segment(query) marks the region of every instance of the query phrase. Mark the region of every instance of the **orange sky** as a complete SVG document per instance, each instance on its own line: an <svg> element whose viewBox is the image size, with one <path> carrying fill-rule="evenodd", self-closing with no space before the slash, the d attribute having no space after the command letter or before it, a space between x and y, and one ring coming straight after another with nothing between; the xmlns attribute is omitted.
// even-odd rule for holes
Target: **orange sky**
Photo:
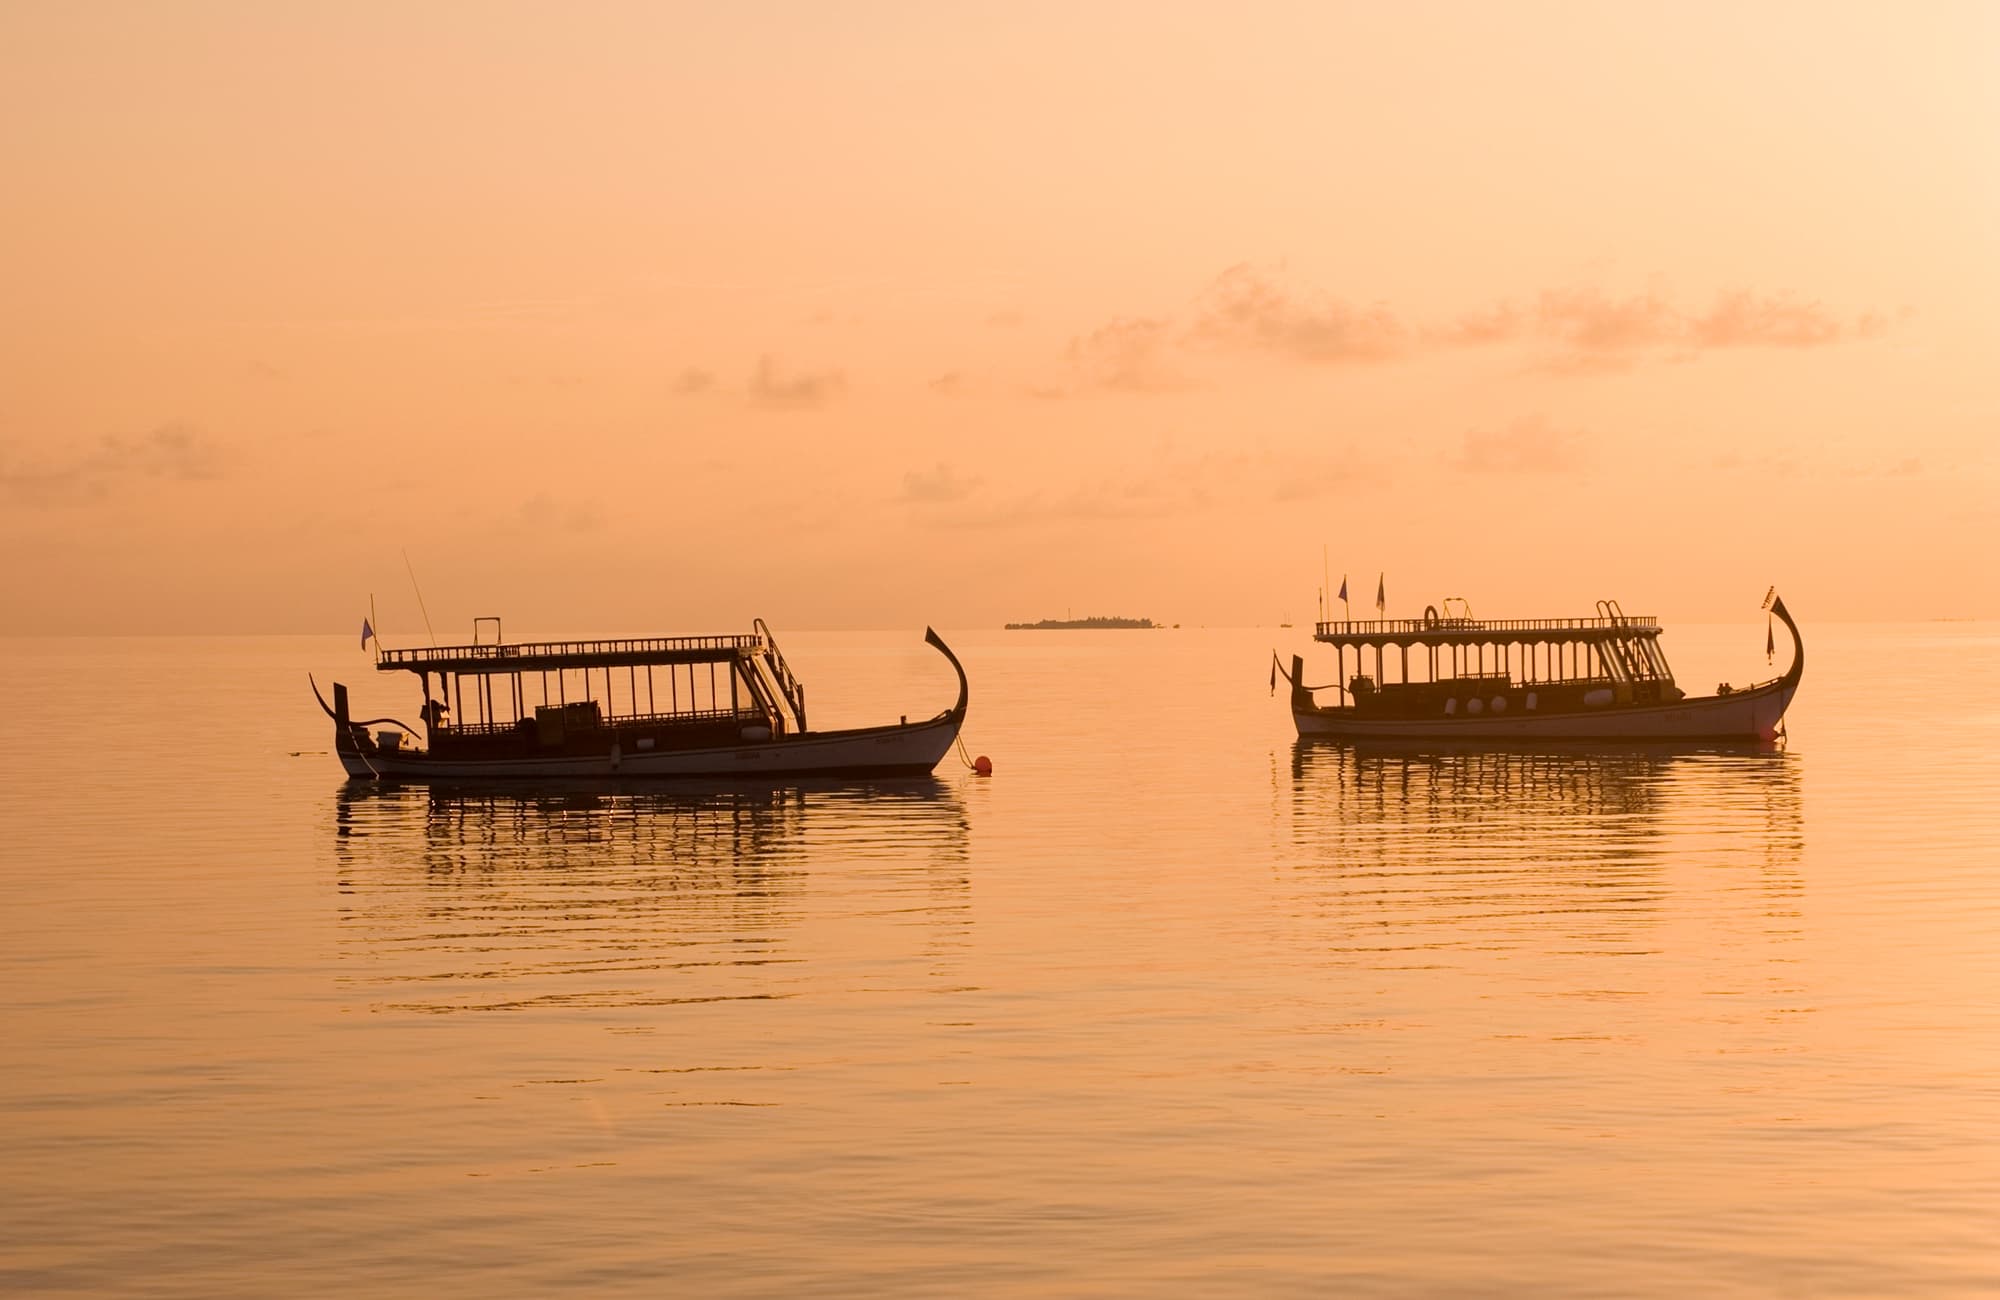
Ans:
<svg viewBox="0 0 2000 1300"><path fill-rule="evenodd" d="M1074 610L1216 625L1312 618L1325 548L1366 608L1385 569L1392 615L1462 594L1485 616L1578 614L1603 594L1669 619L1750 619L1773 581L1802 620L2000 615L1989 551L2000 462L2000 5L1778 4L186 4L13 5L0 10L0 225L0 539L8 548L0 631L346 631L375 592L385 625L417 628L406 550L441 633L486 612L547 633L830 627L983 626Z"/></svg>

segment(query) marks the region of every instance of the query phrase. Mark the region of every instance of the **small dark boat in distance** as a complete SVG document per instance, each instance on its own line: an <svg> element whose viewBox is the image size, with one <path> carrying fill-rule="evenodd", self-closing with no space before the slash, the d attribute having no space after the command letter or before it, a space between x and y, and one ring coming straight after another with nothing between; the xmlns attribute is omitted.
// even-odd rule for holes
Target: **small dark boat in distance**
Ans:
<svg viewBox="0 0 2000 1300"><path fill-rule="evenodd" d="M1303 659L1294 655L1288 671L1274 653L1273 682L1281 674L1289 684L1292 711L1299 737L1353 740L1446 739L1492 742L1587 739L1630 741L1774 740L1802 677L1804 652L1798 627L1773 589L1764 605L1787 629L1793 644L1792 663L1782 676L1746 687L1719 686L1713 695L1689 696L1676 685L1658 640L1663 630L1655 617L1626 615L1615 600L1599 601L1595 618L1476 620L1462 599L1427 608L1421 619L1318 623L1314 639L1337 648L1339 703L1322 705L1303 681ZM1387 680L1386 668L1397 667L1396 681Z"/></svg>
<svg viewBox="0 0 2000 1300"><path fill-rule="evenodd" d="M1006 623L1003 630L1067 630L1090 629L1154 629L1162 626L1147 618L1132 618L1109 616L1093 616L1080 619L1045 619L1032 623Z"/></svg>
<svg viewBox="0 0 2000 1300"><path fill-rule="evenodd" d="M815 732L807 726L805 694L761 618L750 634L507 644L499 639L499 619L479 619L471 646L379 651L377 670L412 672L420 679L424 747L414 744L418 729L394 718L351 719L347 687L334 683L332 704L312 689L335 726L335 753L350 778L383 780L454 780L498 778L873 777L928 775L955 742L967 712L969 689L963 665L933 629L924 638L945 657L958 677L957 701L932 718L870 727ZM482 643L477 627L491 622L495 639Z"/></svg>

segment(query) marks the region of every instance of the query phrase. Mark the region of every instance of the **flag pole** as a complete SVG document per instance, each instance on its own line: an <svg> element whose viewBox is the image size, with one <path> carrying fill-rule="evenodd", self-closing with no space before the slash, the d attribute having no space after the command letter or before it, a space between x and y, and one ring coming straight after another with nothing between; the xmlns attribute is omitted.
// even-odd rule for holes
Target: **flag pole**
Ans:
<svg viewBox="0 0 2000 1300"><path fill-rule="evenodd" d="M371 591L370 600L370 612L369 625L374 634L375 660L379 664L381 658L382 644L379 632L379 620L376 615L375 599Z"/></svg>

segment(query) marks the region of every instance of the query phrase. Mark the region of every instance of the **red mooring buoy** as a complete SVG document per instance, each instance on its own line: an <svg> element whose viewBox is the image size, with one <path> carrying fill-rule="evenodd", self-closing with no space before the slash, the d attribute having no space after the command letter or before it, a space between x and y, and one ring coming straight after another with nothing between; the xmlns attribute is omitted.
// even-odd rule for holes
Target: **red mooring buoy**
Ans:
<svg viewBox="0 0 2000 1300"><path fill-rule="evenodd" d="M993 765L990 759L983 754L975 758L972 766L975 773L981 776L988 776L992 775Z"/></svg>

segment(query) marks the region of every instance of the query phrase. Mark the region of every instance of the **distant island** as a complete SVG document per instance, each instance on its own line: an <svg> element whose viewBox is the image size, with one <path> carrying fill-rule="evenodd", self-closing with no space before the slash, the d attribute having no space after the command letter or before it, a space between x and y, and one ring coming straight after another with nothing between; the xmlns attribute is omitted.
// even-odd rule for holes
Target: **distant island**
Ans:
<svg viewBox="0 0 2000 1300"><path fill-rule="evenodd" d="M1134 618L1095 616L1078 619L1045 619L1032 623L1006 623L1005 630L1123 629L1153 629L1161 626L1146 618Z"/></svg>

